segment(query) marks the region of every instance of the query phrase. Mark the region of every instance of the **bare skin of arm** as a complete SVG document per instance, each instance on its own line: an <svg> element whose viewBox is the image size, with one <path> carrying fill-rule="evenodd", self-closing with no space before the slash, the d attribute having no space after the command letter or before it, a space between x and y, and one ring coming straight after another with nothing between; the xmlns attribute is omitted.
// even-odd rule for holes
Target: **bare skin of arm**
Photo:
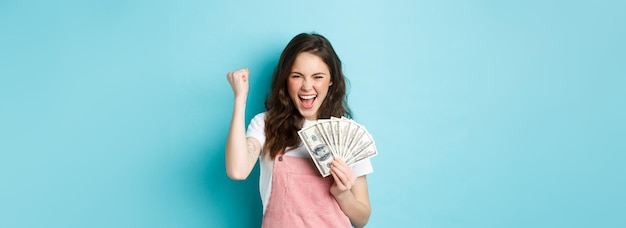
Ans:
<svg viewBox="0 0 626 228"><path fill-rule="evenodd" d="M253 168L257 160L261 150L259 141L255 138L250 137L246 137L245 128L245 112L248 89L248 80L249 72L246 68L227 73L227 78L233 90L235 98L234 101L234 108L228 136L226 144L226 170L229 177L234 180L245 180L248 176Z"/></svg>
<svg viewBox="0 0 626 228"><path fill-rule="evenodd" d="M337 201L341 209L349 218L353 226L358 228L363 227L367 224L371 213L366 176L356 177L351 168L344 162L339 159L335 159L331 165L331 173L335 182L331 188L331 192Z"/></svg>

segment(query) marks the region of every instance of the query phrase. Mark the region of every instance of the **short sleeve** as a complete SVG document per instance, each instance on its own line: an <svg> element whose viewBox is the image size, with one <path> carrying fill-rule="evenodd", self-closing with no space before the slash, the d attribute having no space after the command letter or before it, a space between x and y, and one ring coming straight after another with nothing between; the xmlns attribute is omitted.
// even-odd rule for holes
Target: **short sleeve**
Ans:
<svg viewBox="0 0 626 228"><path fill-rule="evenodd" d="M257 139L259 141L261 148L263 148L265 141L265 134L264 130L265 120L265 112L257 114L255 117L253 117L248 126L246 135L248 136L246 137L253 137Z"/></svg>
<svg viewBox="0 0 626 228"><path fill-rule="evenodd" d="M369 158L367 158L360 162L351 166L356 176L358 177L372 173L373 173L373 168L371 162Z"/></svg>

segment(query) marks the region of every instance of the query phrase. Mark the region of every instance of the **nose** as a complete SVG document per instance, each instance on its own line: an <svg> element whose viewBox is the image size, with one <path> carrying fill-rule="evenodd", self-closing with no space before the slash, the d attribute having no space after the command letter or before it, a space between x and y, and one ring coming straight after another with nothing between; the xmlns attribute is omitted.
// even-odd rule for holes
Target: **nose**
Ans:
<svg viewBox="0 0 626 228"><path fill-rule="evenodd" d="M312 84L311 80L310 80L306 78L303 79L305 80L303 80L301 89L304 91L307 91L311 89L312 88Z"/></svg>

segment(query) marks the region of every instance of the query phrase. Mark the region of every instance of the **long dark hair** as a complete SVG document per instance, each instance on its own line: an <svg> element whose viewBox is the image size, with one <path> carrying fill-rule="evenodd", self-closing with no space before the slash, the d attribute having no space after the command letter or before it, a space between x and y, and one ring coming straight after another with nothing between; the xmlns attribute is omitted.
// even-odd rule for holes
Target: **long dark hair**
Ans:
<svg viewBox="0 0 626 228"><path fill-rule="evenodd" d="M286 46L281 55L273 76L270 93L265 102L265 107L267 111L265 119L265 125L266 143L263 151L263 155L269 154L273 160L281 150L287 147L296 147L300 145L301 141L297 133L301 128L304 122L304 119L289 96L287 88L287 80L295 60L299 53L306 52L319 56L329 68L332 84L329 88L327 96L318 110L319 119L342 116L351 117L352 114L347 103L346 90L346 79L342 70L342 65L340 60L329 41L321 35L313 33L312 34L302 33L295 36Z"/></svg>

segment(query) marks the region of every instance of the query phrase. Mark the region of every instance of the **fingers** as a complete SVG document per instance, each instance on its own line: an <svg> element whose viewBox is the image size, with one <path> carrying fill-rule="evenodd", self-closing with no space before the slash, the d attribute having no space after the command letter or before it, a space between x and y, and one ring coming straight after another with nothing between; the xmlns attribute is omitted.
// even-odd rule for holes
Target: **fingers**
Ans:
<svg viewBox="0 0 626 228"><path fill-rule="evenodd" d="M249 72L248 68L244 68L229 72L227 74L227 79L232 88L234 93L235 93L235 96L247 94L248 90L248 84Z"/></svg>
<svg viewBox="0 0 626 228"><path fill-rule="evenodd" d="M248 80L249 71L248 68L244 68L240 69L230 72L227 73L227 77L228 81L232 83L238 81L238 79L240 79L245 82Z"/></svg>
<svg viewBox="0 0 626 228"><path fill-rule="evenodd" d="M331 173L339 190L343 191L350 190L356 182L356 176L351 168L344 162L339 159L335 159L331 164Z"/></svg>
<svg viewBox="0 0 626 228"><path fill-rule="evenodd" d="M233 72L234 77L238 79L241 78L244 82L248 80L248 77L249 73L248 68L243 68L238 70L237 70Z"/></svg>

